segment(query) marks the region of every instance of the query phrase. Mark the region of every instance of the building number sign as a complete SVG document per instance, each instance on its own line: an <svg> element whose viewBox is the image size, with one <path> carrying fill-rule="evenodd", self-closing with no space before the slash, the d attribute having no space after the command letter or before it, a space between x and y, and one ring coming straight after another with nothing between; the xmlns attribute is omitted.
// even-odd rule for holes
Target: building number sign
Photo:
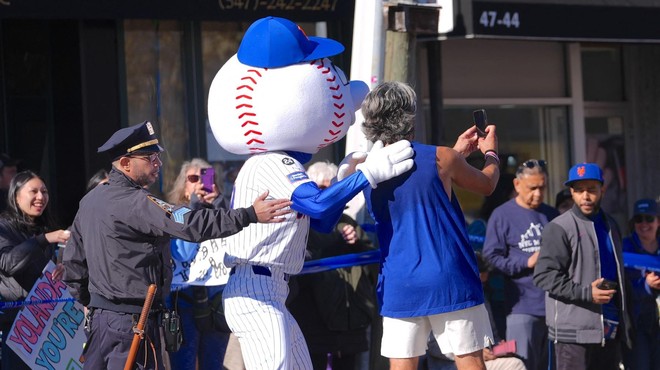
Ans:
<svg viewBox="0 0 660 370"><path fill-rule="evenodd" d="M488 28L504 27L509 28L520 28L520 18L518 12L499 12L495 11L483 10L479 18L479 22L483 27Z"/></svg>

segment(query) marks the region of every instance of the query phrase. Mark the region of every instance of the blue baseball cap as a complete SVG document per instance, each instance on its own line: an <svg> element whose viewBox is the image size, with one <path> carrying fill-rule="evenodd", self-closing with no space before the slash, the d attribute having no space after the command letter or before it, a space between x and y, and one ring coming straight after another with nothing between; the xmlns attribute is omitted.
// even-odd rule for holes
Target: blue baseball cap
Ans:
<svg viewBox="0 0 660 370"><path fill-rule="evenodd" d="M639 215L647 215L658 216L658 207L656 201L652 199L641 199L635 202L633 213L634 216Z"/></svg>
<svg viewBox="0 0 660 370"><path fill-rule="evenodd" d="M584 180L594 180L599 181L602 185L604 182L602 172L600 168L597 164L593 163L583 163L575 165L569 170L568 179L564 184L567 186L571 186L574 182Z"/></svg>
<svg viewBox="0 0 660 370"><path fill-rule="evenodd" d="M332 39L317 37L308 37L298 25L287 19L269 16L255 21L247 30L238 49L237 57L240 62L246 65L264 68L276 68L327 57L339 54L344 51L344 45Z"/></svg>

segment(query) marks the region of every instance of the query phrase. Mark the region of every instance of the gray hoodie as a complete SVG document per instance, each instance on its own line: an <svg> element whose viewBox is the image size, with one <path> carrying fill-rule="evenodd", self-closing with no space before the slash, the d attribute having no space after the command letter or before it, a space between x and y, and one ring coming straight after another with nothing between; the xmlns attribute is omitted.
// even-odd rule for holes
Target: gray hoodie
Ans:
<svg viewBox="0 0 660 370"><path fill-rule="evenodd" d="M542 244L538 260L534 270L534 284L546 292L546 320L550 339L566 343L604 343L602 306L592 302L592 282L601 277L600 260L597 235L592 221L581 213L580 208L574 205L572 209L559 216L546 225L542 233ZM601 212L599 216L607 218L608 234L614 247L619 287L618 292L613 298L619 310L620 322L617 335L630 348L630 317L625 304L627 294L625 285L622 252L621 237L614 221Z"/></svg>

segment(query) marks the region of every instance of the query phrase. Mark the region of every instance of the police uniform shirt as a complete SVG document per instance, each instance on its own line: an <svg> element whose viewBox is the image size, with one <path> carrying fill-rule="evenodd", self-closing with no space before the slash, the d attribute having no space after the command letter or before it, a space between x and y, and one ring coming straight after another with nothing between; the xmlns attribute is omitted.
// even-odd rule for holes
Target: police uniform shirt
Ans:
<svg viewBox="0 0 660 370"><path fill-rule="evenodd" d="M83 198L71 229L71 236L64 251L63 263L66 267L64 278L72 295L84 305L90 304L90 294L117 303L127 303L141 306L149 284L156 284L161 294L168 294L171 280L170 257L170 236L189 241L199 242L213 238L225 237L238 232L252 222L258 221L253 207L233 210L217 209L191 210L185 207L175 207L157 199L114 167L109 175L109 182L94 189Z"/></svg>

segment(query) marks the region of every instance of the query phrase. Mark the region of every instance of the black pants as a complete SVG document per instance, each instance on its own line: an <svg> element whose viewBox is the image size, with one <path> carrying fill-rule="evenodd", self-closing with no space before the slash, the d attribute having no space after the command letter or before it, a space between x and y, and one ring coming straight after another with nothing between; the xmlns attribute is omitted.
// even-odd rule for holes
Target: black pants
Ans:
<svg viewBox="0 0 660 370"><path fill-rule="evenodd" d="M83 369L94 369L123 370L127 359L134 336L133 328L137 321L137 314L120 313L101 309L94 309L91 321L91 330L87 335L87 342L84 354L85 360ZM163 369L163 363L161 355L161 346L159 332L159 325L156 318L150 316L145 328L145 337L140 343L133 369Z"/></svg>
<svg viewBox="0 0 660 370"><path fill-rule="evenodd" d="M331 358L333 370L342 370L355 369L355 365L357 357L357 354L343 354L333 353ZM316 370L323 370L327 369L328 361L328 355L326 354L310 353L311 358L313 367Z"/></svg>
<svg viewBox="0 0 660 370"><path fill-rule="evenodd" d="M556 366L556 370L619 370L619 364L621 360L620 340L607 340L604 347L600 344L557 343L554 345Z"/></svg>

